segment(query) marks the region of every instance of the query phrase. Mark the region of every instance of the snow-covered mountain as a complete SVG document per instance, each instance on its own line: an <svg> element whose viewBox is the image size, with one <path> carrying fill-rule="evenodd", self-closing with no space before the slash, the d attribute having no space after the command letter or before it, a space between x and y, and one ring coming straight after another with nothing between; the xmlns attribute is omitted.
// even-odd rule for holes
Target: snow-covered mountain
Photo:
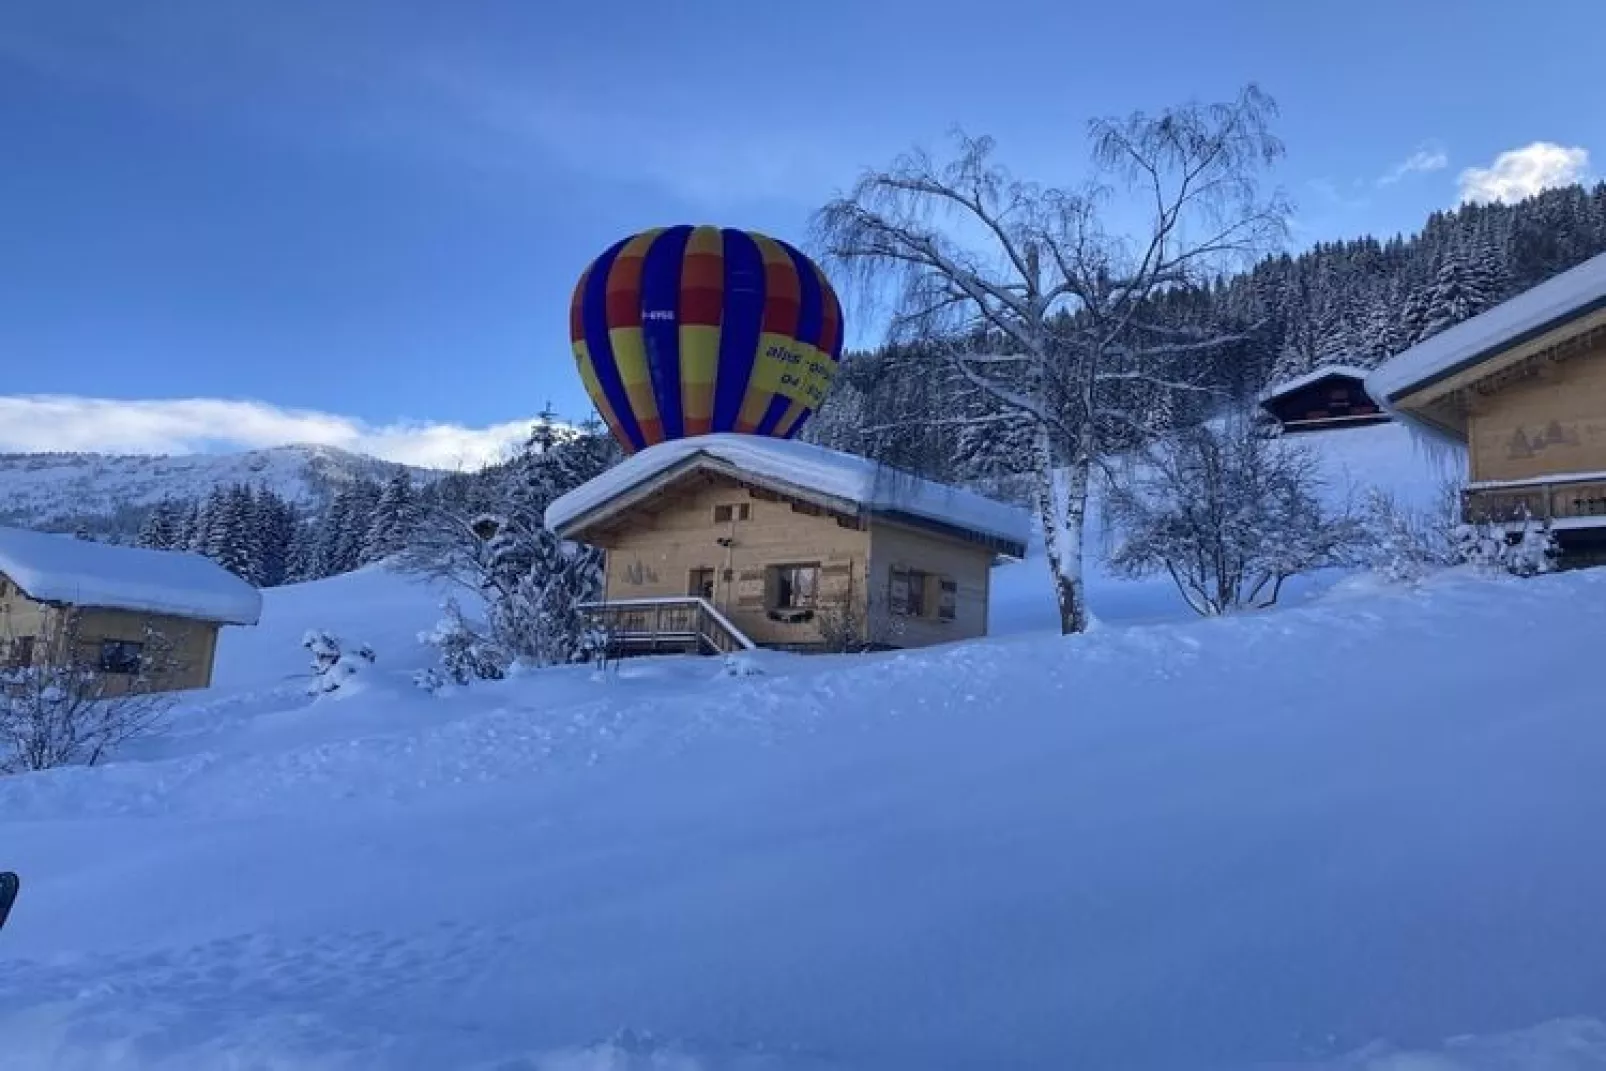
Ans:
<svg viewBox="0 0 1606 1071"><path fill-rule="evenodd" d="M0 524L52 529L80 527L101 535L132 534L146 510L164 497L191 498L204 496L214 487L242 483L268 489L299 504L314 507L342 485L359 478L384 479L404 466L332 447L317 445L293 445L234 453L182 455L113 455L86 453L0 454ZM433 471L412 469L418 477L430 478Z"/></svg>

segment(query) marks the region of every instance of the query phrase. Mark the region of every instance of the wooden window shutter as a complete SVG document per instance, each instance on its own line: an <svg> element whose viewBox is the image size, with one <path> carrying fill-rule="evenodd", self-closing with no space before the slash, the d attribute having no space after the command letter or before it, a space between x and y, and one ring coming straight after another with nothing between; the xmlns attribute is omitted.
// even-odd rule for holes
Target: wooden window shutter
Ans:
<svg viewBox="0 0 1606 1071"><path fill-rule="evenodd" d="M890 575L889 608L891 613L897 615L904 615L908 613L909 597L909 572L907 568L900 566L893 566Z"/></svg>
<svg viewBox="0 0 1606 1071"><path fill-rule="evenodd" d="M939 581L939 596L937 602L938 616L941 621L955 621L957 610L957 583L950 578L942 577Z"/></svg>
<svg viewBox="0 0 1606 1071"><path fill-rule="evenodd" d="M760 609L767 605L771 579L769 570L753 569L741 571L738 578L737 601L739 607L745 609Z"/></svg>

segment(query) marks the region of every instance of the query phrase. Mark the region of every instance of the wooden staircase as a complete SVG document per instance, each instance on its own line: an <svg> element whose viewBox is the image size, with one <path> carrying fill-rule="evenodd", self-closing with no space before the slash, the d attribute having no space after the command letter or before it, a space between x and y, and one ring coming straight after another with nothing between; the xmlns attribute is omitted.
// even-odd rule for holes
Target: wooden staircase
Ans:
<svg viewBox="0 0 1606 1071"><path fill-rule="evenodd" d="M726 654L755 648L755 644L705 599L693 596L618 600L583 604L580 608L592 622L607 634L610 658L669 653L711 655Z"/></svg>

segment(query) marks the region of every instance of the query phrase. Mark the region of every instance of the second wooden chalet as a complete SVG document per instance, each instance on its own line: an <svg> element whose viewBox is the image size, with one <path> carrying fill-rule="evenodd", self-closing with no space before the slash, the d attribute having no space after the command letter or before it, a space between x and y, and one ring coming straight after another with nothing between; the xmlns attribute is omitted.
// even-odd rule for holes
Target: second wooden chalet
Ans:
<svg viewBox="0 0 1606 1071"><path fill-rule="evenodd" d="M1030 523L1024 510L961 489L922 480L861 458L807 444L739 434L717 434L665 442L647 449L551 504L546 524L563 537L605 549L605 600L595 611L617 636L635 637L643 649L716 651L754 645L794 649L919 646L986 635L991 571L996 561L1023 557Z"/></svg>

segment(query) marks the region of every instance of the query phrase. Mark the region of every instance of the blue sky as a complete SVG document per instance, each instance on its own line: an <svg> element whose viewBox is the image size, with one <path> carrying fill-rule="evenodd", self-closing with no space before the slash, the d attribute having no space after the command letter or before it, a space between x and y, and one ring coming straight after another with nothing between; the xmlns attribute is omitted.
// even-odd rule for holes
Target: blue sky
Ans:
<svg viewBox="0 0 1606 1071"><path fill-rule="evenodd" d="M568 413L587 408L568 353L566 308L575 275L611 240L647 225L711 221L801 241L810 212L859 172L914 144L937 145L953 123L996 136L1005 162L1039 181L1074 183L1083 171L1088 117L1228 96L1252 79L1278 99L1288 156L1274 176L1296 203L1294 242L1413 228L1463 195L1512 196L1595 172L1589 153L1606 154L1598 74L1559 45L1606 33L1606 11L1594 0L1552 0L1527 12L1476 2L1022 3L990 5L950 0L818 0L804 5L722 0L593 3L421 0L2 0L0 7L0 317L0 448L181 450L312 438L440 464L479 458L549 400Z"/></svg>

